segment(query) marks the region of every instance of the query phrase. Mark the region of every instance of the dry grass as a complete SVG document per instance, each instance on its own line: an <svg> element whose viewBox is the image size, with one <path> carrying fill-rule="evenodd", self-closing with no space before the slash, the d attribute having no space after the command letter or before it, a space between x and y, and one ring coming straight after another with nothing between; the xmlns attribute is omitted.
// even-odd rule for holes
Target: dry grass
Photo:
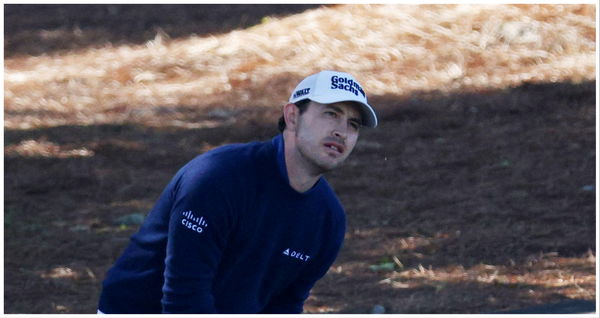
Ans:
<svg viewBox="0 0 600 318"><path fill-rule="evenodd" d="M52 157L57 158L80 157L89 157L94 155L93 151L84 148L76 149L65 149L65 147L46 140L30 140L21 141L18 145L10 145L4 148L5 155L27 157Z"/></svg>
<svg viewBox="0 0 600 318"><path fill-rule="evenodd" d="M356 74L371 96L405 96L417 90L455 91L500 88L531 82L581 81L595 78L595 7L590 5L347 5L316 9L282 19L267 19L261 25L212 37L194 37L172 40L160 32L153 41L141 46L105 47L49 56L9 58L5 60L5 128L16 129L73 124L81 125L114 122L143 122L147 124L185 126L192 123L181 109L237 108L245 106L276 107L284 103L290 90L300 78L322 69L340 69Z"/></svg>
<svg viewBox="0 0 600 318"><path fill-rule="evenodd" d="M466 269L461 266L453 266L435 269L431 267L427 269L422 266L417 268L393 273L379 283L390 284L394 288L408 288L420 286L425 282L437 288L444 288L444 284L462 282L470 282L494 285L527 285L533 287L537 286L549 289L565 288L564 295L570 298L594 299L595 293L590 292L595 284L595 278L584 272L573 272L572 268L579 266L584 268L595 264L596 259L590 250L588 258L560 258L557 253L553 253L534 255L529 256L524 264L508 266L480 264Z"/></svg>

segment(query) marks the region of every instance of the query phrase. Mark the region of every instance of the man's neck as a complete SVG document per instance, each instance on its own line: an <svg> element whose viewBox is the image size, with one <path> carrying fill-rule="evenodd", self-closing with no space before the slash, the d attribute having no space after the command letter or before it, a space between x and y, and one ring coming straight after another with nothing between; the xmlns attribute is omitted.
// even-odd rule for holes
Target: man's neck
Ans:
<svg viewBox="0 0 600 318"><path fill-rule="evenodd" d="M314 172L309 163L307 163L298 150L295 141L295 136L291 133L284 132L284 146L285 162L290 186L298 192L302 193L307 191L313 187L322 175L323 174Z"/></svg>

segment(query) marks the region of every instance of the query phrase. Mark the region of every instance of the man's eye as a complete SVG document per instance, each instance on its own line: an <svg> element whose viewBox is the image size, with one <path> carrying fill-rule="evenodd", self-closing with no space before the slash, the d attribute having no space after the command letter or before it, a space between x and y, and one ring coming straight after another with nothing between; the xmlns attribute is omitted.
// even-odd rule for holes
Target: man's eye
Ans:
<svg viewBox="0 0 600 318"><path fill-rule="evenodd" d="M336 118L337 117L337 113L329 111L325 112L326 115L330 117Z"/></svg>
<svg viewBox="0 0 600 318"><path fill-rule="evenodd" d="M358 131L360 127L360 125L359 124L355 122L351 122L350 125L352 128L353 129L356 131Z"/></svg>

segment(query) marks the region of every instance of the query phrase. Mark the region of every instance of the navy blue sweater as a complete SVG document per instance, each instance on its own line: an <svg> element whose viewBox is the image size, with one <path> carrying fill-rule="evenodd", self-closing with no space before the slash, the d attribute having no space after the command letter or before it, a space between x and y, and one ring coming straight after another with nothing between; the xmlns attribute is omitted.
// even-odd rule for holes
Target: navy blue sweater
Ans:
<svg viewBox="0 0 600 318"><path fill-rule="evenodd" d="M300 313L314 283L324 275L335 259L343 241L345 230L345 213L335 194L324 178L320 178L313 188L303 193L296 192L289 184L285 163L283 137L279 135L270 141L230 145L217 148L195 158L179 170L163 192L138 232L132 236L130 244L106 275L98 310L108 313Z"/></svg>

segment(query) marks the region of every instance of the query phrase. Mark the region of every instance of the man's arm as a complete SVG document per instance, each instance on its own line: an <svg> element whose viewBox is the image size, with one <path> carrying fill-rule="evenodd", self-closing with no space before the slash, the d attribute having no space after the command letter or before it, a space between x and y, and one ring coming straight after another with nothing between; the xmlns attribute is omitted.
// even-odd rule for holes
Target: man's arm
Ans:
<svg viewBox="0 0 600 318"><path fill-rule="evenodd" d="M226 198L214 178L198 174L184 175L173 192L174 202L170 217L166 259L165 266L162 305L164 313L187 313L202 314L217 313L212 292L212 283L225 246L228 234L232 223L230 207Z"/></svg>

